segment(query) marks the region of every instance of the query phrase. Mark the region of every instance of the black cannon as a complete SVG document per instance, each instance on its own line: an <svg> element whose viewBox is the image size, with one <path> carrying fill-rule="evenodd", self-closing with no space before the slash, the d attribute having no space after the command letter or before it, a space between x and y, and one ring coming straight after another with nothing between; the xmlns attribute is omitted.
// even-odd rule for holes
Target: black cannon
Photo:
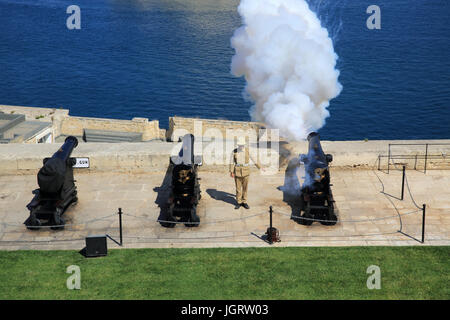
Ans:
<svg viewBox="0 0 450 320"><path fill-rule="evenodd" d="M182 147L178 155L170 157L171 180L170 193L168 201L169 208L166 214L160 222L163 227L174 227L177 222L184 222L185 226L190 227L194 227L199 225L200 219L196 211L198 203L201 198L200 186L197 169L202 162L200 157L194 156L194 135L188 134L183 137L182 143Z"/></svg>
<svg viewBox="0 0 450 320"><path fill-rule="evenodd" d="M304 154L300 155L300 161L304 163L305 169L305 179L301 188L300 203L300 212L294 212L292 218L301 224L306 225L311 225L315 218L324 225L336 225L337 219L334 210L334 202L331 189L329 165L333 158L331 154L324 154L320 142L320 137L318 133L313 132L308 135L309 147L308 154Z"/></svg>
<svg viewBox="0 0 450 320"><path fill-rule="evenodd" d="M78 144L78 140L72 136L68 136L59 150L50 158L43 159L43 166L39 171L37 175L37 181L40 188L33 191L34 197L27 207L30 211L30 215L24 223L28 229L36 229L42 226L51 226L52 229L63 229L65 222L62 216L68 207L78 201L77 194L77 189L74 183L73 166L76 162L76 159L70 157L73 150Z"/></svg>

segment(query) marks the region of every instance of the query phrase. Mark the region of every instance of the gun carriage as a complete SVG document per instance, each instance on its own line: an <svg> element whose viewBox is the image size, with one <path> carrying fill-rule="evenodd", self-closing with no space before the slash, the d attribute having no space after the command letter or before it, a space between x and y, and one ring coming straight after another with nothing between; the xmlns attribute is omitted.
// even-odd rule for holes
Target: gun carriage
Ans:
<svg viewBox="0 0 450 320"><path fill-rule="evenodd" d="M27 205L30 215L24 223L28 229L37 229L43 226L51 226L52 229L64 229L65 221L62 216L70 205L78 202L77 191L73 174L73 167L77 160L69 157L78 144L78 140L72 136L68 136L59 150L53 154L52 158L45 158L43 161L43 166L39 171L37 175L37 180L39 187L33 191L34 196L30 203Z"/></svg>
<svg viewBox="0 0 450 320"><path fill-rule="evenodd" d="M198 166L202 164L202 158L194 155L194 135L188 134L182 138L182 147L178 155L170 157L170 166L172 174L171 180L170 193L168 203L168 211L164 219L164 222L160 222L163 227L174 227L177 222L184 222L186 227L195 227L200 225L200 219L197 213L197 207L198 203L201 198L201 194L198 173Z"/></svg>
<svg viewBox="0 0 450 320"><path fill-rule="evenodd" d="M305 179L301 188L300 203L300 211L293 214L292 218L301 224L306 225L311 225L316 218L322 225L335 225L337 221L334 209L334 201L331 188L329 164L333 159L332 154L325 154L322 150L319 133L313 132L308 135L307 139L309 143L309 147L308 154L304 154L300 155L300 161L305 165Z"/></svg>

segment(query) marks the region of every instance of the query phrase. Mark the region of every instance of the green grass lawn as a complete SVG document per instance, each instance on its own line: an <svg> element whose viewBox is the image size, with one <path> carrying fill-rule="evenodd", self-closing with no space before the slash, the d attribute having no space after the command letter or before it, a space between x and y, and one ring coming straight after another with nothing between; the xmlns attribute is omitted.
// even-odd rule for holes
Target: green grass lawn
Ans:
<svg viewBox="0 0 450 320"><path fill-rule="evenodd" d="M450 247L336 247L211 249L123 249L109 250L107 257L86 259L75 251L0 251L0 299L449 299L449 259ZM67 275L66 268L71 265L78 265L81 270L81 290L69 290L66 286ZM366 272L369 265L378 265L381 270L381 290L367 290L366 281L369 276Z"/></svg>

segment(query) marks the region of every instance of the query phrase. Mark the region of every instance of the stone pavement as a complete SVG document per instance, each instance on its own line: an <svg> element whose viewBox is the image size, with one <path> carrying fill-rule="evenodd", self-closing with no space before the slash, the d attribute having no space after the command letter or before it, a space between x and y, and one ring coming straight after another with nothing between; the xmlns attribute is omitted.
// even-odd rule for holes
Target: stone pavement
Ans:
<svg viewBox="0 0 450 320"><path fill-rule="evenodd" d="M414 204L406 187L405 200L401 201L386 194L399 197L401 188L401 171L392 171L388 174L379 171L331 169L331 177L339 222L334 226L324 226L317 222L309 226L302 226L289 218L294 206L278 187L284 184L285 172L269 176L253 173L250 179L249 192L249 209L234 210L234 180L224 173L218 174L200 170L202 197L197 211L202 221L198 228L187 228L182 223L171 229L162 227L157 221L160 211L158 204L166 203L167 195L167 176L163 173L134 174L120 173L75 173L79 195L79 202L65 213L66 225L63 231L44 230L30 231L22 224L29 215L26 205L32 198L31 191L37 187L36 175L0 175L0 250L30 249L80 249L84 247L85 237L89 235L108 234L118 240L119 236L117 209L123 208L123 248L212 247L228 247L271 246L259 238L264 234L269 223L268 206L274 206L273 225L280 230L281 241L272 246L342 246L365 245L423 245L415 239L421 240L422 213ZM450 245L450 170L429 170L426 174L408 169L407 174L410 189L415 201L420 208L426 202L426 236L425 245ZM109 248L119 248L114 242L108 241Z"/></svg>

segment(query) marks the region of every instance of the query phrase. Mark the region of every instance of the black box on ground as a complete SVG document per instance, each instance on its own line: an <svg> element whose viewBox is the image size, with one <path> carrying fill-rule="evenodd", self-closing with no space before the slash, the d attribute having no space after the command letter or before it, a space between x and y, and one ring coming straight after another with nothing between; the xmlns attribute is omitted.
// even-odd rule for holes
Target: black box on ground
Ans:
<svg viewBox="0 0 450 320"><path fill-rule="evenodd" d="M97 236L90 236L86 237L86 249L85 253L86 257L93 257L106 256L107 254L107 242L106 235L99 235Z"/></svg>

